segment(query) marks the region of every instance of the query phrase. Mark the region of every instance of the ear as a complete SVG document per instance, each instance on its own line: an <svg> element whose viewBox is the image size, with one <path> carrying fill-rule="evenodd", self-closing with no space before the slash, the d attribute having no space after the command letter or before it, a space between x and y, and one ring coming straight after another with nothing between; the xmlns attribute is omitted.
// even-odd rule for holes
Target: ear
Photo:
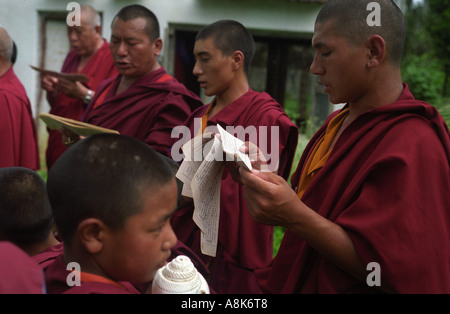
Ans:
<svg viewBox="0 0 450 314"><path fill-rule="evenodd" d="M387 56L386 44L384 40L381 36L377 35L373 35L368 38L367 45L368 50L369 48L369 57L367 63L368 68L373 68L378 66L382 63L383 63Z"/></svg>
<svg viewBox="0 0 450 314"><path fill-rule="evenodd" d="M244 54L240 51L238 50L234 52L232 56L233 64L233 70L237 70L240 68L244 69L244 58L245 60Z"/></svg>
<svg viewBox="0 0 450 314"><path fill-rule="evenodd" d="M95 26L94 30L101 36L102 32L101 34L102 27L100 25L96 25L98 26Z"/></svg>
<svg viewBox="0 0 450 314"><path fill-rule="evenodd" d="M105 233L106 235L107 228L102 221L96 218L89 218L82 221L79 225L77 229L77 235L82 245L89 253L94 254L98 253L102 250L105 238Z"/></svg>
<svg viewBox="0 0 450 314"><path fill-rule="evenodd" d="M162 50L163 46L163 42L161 38L158 38L154 40L152 44L154 47L155 55L158 56L159 56Z"/></svg>

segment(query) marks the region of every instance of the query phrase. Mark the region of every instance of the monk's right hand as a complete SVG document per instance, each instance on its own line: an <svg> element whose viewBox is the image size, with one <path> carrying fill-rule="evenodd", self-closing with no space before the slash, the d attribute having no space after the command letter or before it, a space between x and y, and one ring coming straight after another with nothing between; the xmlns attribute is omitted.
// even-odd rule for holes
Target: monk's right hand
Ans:
<svg viewBox="0 0 450 314"><path fill-rule="evenodd" d="M58 86L59 82L58 78L54 77L50 75L42 75L41 78L41 88L45 90L49 93L56 93L58 89Z"/></svg>
<svg viewBox="0 0 450 314"><path fill-rule="evenodd" d="M244 194L249 212L254 220L260 223L268 225L276 225L288 227L297 215L298 210L301 206L301 202L296 193L282 177L272 172L261 172L257 170L250 172L240 168L240 176L244 186L245 194Z"/></svg>

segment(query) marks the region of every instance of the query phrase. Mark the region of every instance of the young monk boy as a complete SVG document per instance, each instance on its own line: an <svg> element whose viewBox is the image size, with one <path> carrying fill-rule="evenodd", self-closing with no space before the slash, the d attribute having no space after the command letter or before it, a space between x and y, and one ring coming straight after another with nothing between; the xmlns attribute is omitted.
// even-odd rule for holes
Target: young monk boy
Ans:
<svg viewBox="0 0 450 314"><path fill-rule="evenodd" d="M248 73L254 52L254 40L249 31L241 24L235 21L223 20L207 26L198 33L194 48L196 63L193 71L206 95L215 97L213 102L196 110L186 122L192 137L212 126L219 124L224 128L231 126L244 131L234 135L242 139L245 132L250 137L267 143L267 152L271 153L271 165L275 168L279 164L278 173L287 179L296 147L298 134L297 127L292 123L279 104L267 94L254 91L249 86ZM202 254L200 247L200 230L192 220L193 206L187 206L177 211L172 222L175 231L180 239L194 250L209 266L211 272L209 283L217 293L256 293L260 292L253 275L254 270L267 266L272 259L273 245L273 227L255 223L247 211L242 187L234 181L228 169L224 169L221 185L220 216L217 252L215 258ZM198 120L202 120L202 129L196 124Z"/></svg>
<svg viewBox="0 0 450 314"><path fill-rule="evenodd" d="M61 156L49 172L47 184L49 197L57 227L64 242L64 253L54 260L45 270L48 293L139 293L130 283L146 283L152 280L156 271L169 257L177 239L169 223L170 218L177 206L177 186L172 169L163 159L161 155L144 143L136 139L122 135L101 134L92 136L74 145ZM68 264L74 262L80 267L80 286L71 286L69 278L75 282L75 275L66 270Z"/></svg>
<svg viewBox="0 0 450 314"><path fill-rule="evenodd" d="M8 167L0 169L0 240L12 242L30 255L33 256L50 247L59 243L56 239L52 231L53 221L51 209L47 194L45 181L35 171L22 167Z"/></svg>

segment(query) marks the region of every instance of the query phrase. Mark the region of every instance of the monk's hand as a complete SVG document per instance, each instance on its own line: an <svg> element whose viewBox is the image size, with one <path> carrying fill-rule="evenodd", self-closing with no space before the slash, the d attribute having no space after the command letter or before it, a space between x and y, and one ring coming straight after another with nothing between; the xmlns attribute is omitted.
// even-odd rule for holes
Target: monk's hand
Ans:
<svg viewBox="0 0 450 314"><path fill-rule="evenodd" d="M58 78L55 77L50 75L41 75L41 88L45 90L47 93L54 94L58 92L58 86L59 82Z"/></svg>
<svg viewBox="0 0 450 314"><path fill-rule="evenodd" d="M264 154L258 147L258 146L250 142L245 142L241 148L240 146L240 151L248 155L252 165L252 170L263 172L267 172L271 171L269 165L267 157ZM242 185L244 183L241 177L239 168L240 168L239 164L233 161L226 161L225 163L234 181ZM276 173L277 169L273 172Z"/></svg>
<svg viewBox="0 0 450 314"><path fill-rule="evenodd" d="M289 223L293 220L299 207L301 202L297 195L283 178L272 172L261 172L257 170L250 172L240 168L240 177L244 185L245 193L244 195L246 200L248 209L254 220L260 223L268 225L278 225L288 227Z"/></svg>
<svg viewBox="0 0 450 314"><path fill-rule="evenodd" d="M79 135L66 128L62 127L59 131L61 132L63 145L68 148L70 147L81 139L82 139Z"/></svg>
<svg viewBox="0 0 450 314"><path fill-rule="evenodd" d="M88 88L81 83L77 81L75 82L68 80L64 78L60 78L60 88L63 93L70 97L74 98L78 98L83 100L86 94L87 94Z"/></svg>
<svg viewBox="0 0 450 314"><path fill-rule="evenodd" d="M252 168L261 172L272 172L276 173L277 171L277 166L279 165L276 165L275 169L270 169L268 159L265 154L261 151L259 147L251 142L247 141L241 148L240 146L240 151L247 154L249 156L252 166Z"/></svg>

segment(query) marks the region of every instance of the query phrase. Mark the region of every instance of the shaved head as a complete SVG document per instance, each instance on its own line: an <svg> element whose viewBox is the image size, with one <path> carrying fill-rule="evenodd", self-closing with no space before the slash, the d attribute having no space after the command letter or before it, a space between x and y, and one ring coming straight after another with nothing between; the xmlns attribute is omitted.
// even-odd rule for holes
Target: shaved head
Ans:
<svg viewBox="0 0 450 314"><path fill-rule="evenodd" d="M91 27L92 29L96 27L97 26L101 26L101 20L100 16L93 7L92 7L88 5L82 5L80 6L81 12L81 17L85 23Z"/></svg>
<svg viewBox="0 0 450 314"><path fill-rule="evenodd" d="M13 42L7 31L2 27L0 27L0 60L10 62L13 51Z"/></svg>
<svg viewBox="0 0 450 314"><path fill-rule="evenodd" d="M138 18L142 18L146 20L146 26L145 30L148 36L152 42L157 39L160 35L160 31L158 19L154 13L145 7L141 5L134 4L125 7L120 10L114 18L112 22L111 27L113 26L116 19L119 19L126 22L126 21L133 20Z"/></svg>
<svg viewBox="0 0 450 314"><path fill-rule="evenodd" d="M376 1L366 0L330 0L323 6L316 19L316 24L320 24L328 22L333 22L336 35L346 37L350 44L359 45L372 35L378 35L382 37L386 43L388 55L392 64L400 65L401 63L405 39L405 27L403 14L396 4L391 0L380 0ZM367 18L371 11L367 9L369 3L374 2L379 3L380 9L380 26L370 26L367 22Z"/></svg>

